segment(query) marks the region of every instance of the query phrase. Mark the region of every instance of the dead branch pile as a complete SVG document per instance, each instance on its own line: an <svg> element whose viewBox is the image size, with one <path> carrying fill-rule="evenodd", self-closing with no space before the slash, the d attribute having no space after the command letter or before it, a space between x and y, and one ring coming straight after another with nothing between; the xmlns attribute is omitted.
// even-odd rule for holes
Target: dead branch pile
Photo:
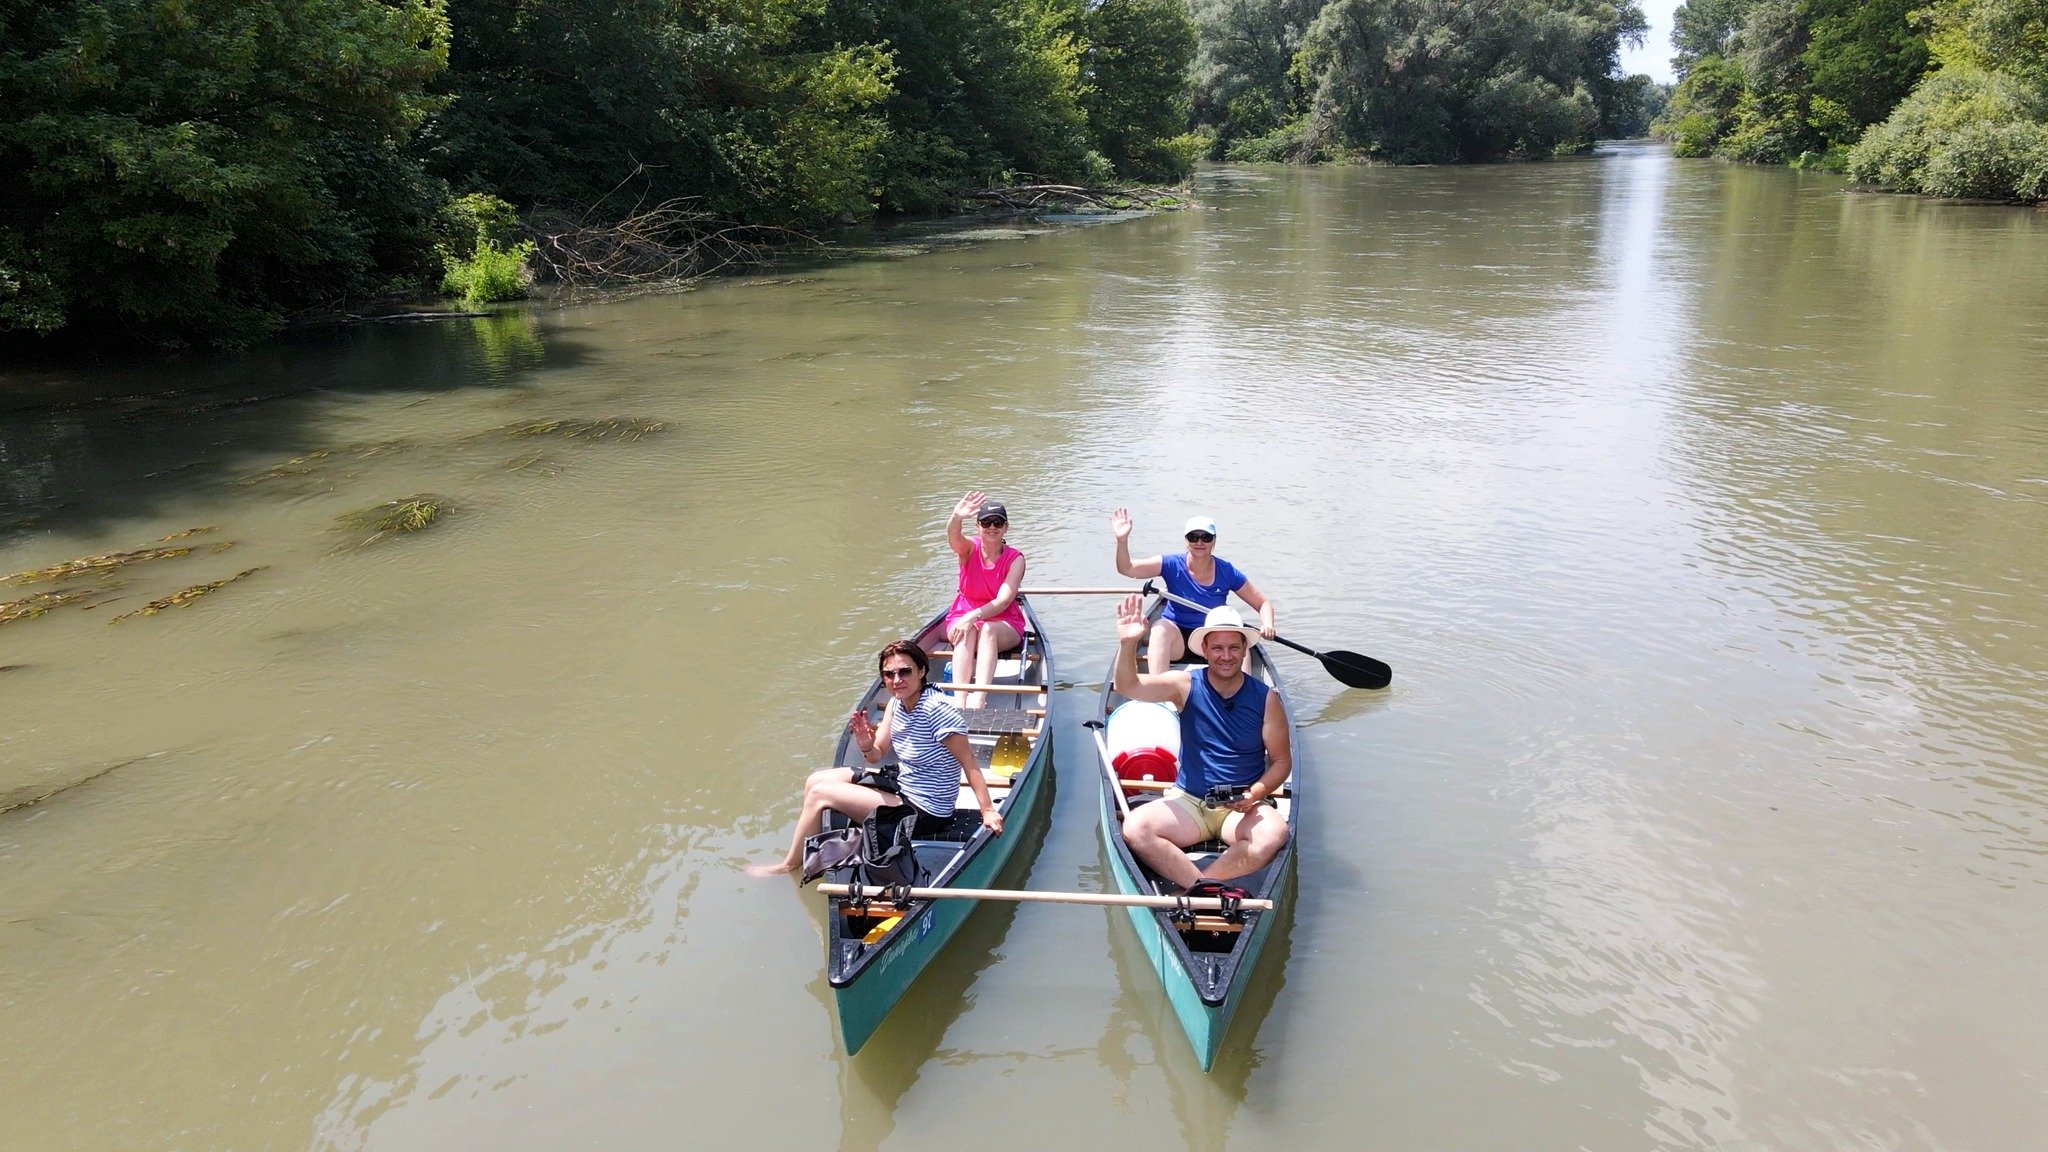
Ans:
<svg viewBox="0 0 2048 1152"><path fill-rule="evenodd" d="M688 199L672 199L648 208L638 208L620 221L595 221L590 214L543 213L526 222L537 249L533 262L538 279L576 288L705 276L731 266L745 266L763 263L774 245L805 237L787 230L732 224L695 208Z"/></svg>
<svg viewBox="0 0 2048 1152"><path fill-rule="evenodd" d="M973 190L963 194L965 200L1014 211L1041 211L1069 205L1080 205L1107 210L1123 210L1154 207L1165 203L1178 204L1184 202L1184 196L1174 190L1142 187L1107 188L1047 183Z"/></svg>

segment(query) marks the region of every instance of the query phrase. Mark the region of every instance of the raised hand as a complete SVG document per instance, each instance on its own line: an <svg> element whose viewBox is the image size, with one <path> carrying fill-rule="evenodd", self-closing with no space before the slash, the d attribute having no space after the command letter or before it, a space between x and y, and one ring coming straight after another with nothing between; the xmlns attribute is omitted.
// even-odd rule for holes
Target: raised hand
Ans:
<svg viewBox="0 0 2048 1152"><path fill-rule="evenodd" d="M1110 522L1114 538L1120 541L1127 540L1132 530L1132 520L1126 508L1118 507L1111 513Z"/></svg>
<svg viewBox="0 0 2048 1152"><path fill-rule="evenodd" d="M1132 643L1142 640L1147 631L1143 601L1139 594L1132 593L1119 602L1116 609L1117 633L1120 642Z"/></svg>
<svg viewBox="0 0 2048 1152"><path fill-rule="evenodd" d="M953 514L957 518L971 522L975 519L986 498L984 493L978 490L971 490L964 495L956 505Z"/></svg>

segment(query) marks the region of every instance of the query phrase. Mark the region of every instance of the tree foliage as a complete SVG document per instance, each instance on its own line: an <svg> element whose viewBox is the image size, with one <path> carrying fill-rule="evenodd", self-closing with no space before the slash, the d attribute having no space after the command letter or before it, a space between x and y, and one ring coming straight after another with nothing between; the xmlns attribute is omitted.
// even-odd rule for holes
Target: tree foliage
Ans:
<svg viewBox="0 0 2048 1152"><path fill-rule="evenodd" d="M1871 130L1849 156L1849 171L1855 178L1888 190L1943 196L2032 202L2048 199L2048 0L1952 0L1936 9L1933 50L1942 67L1920 83L1884 122Z"/></svg>
<svg viewBox="0 0 2048 1152"><path fill-rule="evenodd" d="M412 132L434 105L425 85L445 62L447 28L438 0L0 0L0 152L0 327L47 332L84 320L164 343L197 335L228 343L251 340L297 309L379 288L394 278L422 273L442 192L405 148Z"/></svg>
<svg viewBox="0 0 2048 1152"><path fill-rule="evenodd" d="M1186 76L1195 38L1182 0L0 0L0 270L0 333L115 328L151 341L246 342L295 313L406 283L433 284L445 262L518 252L519 236L499 234L480 247L470 208L481 201L601 224L655 202L742 224L811 226L891 210L949 208L963 191L1025 175L1071 181L1182 176L1190 163Z"/></svg>
<svg viewBox="0 0 2048 1152"><path fill-rule="evenodd" d="M1184 179L1196 157L1174 143L1188 129L1188 71L1196 49L1196 33L1184 0L1101 0L1087 12L1086 93L1084 104L1095 149L1119 171L1144 179Z"/></svg>
<svg viewBox="0 0 2048 1152"><path fill-rule="evenodd" d="M1669 108L1654 129L1671 139L1679 156L1715 155L1749 162L1811 164L1840 168L1850 147L1869 125L1883 118L1924 72L1930 59L1926 35L1913 16L1922 0L1687 0L1675 13L1675 63L1682 74Z"/></svg>
<svg viewBox="0 0 2048 1152"><path fill-rule="evenodd" d="M1647 24L1635 4L1584 0L1508 0L1479 6L1454 0L1331 0L1310 26L1295 64L1312 103L1312 136L1396 162L1478 161L1543 156L1589 147L1601 120L1600 98L1610 97L1621 44L1641 36Z"/></svg>

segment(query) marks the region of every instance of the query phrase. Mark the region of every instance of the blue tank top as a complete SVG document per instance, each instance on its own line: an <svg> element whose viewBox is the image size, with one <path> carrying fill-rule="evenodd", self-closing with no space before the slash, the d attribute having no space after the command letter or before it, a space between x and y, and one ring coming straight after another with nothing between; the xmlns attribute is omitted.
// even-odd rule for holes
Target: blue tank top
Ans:
<svg viewBox="0 0 2048 1152"><path fill-rule="evenodd" d="M1248 675L1235 695L1227 699L1218 695L1210 684L1206 669L1192 669L1189 699L1180 716L1181 756L1176 785L1199 799L1216 785L1248 785L1261 778L1267 767L1262 731L1269 686Z"/></svg>
<svg viewBox="0 0 2048 1152"><path fill-rule="evenodd" d="M1215 581L1209 585L1196 582L1189 572L1186 554L1165 554L1161 558L1161 578L1168 591L1178 596L1201 604L1207 609L1223 605L1230 594L1238 590L1246 581L1246 577L1227 560L1215 559ZM1165 611L1166 620L1184 628L1200 628L1204 622L1204 611L1194 610L1168 600Z"/></svg>

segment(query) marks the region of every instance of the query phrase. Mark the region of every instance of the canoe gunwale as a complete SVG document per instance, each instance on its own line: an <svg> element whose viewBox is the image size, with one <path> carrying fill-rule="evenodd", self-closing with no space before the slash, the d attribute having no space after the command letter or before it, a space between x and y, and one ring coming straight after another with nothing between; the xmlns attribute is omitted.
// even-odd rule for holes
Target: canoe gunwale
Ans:
<svg viewBox="0 0 2048 1152"><path fill-rule="evenodd" d="M1227 952L1201 951L1200 957L1219 957L1213 985L1196 979L1197 953L1172 919L1172 910L1132 909L1128 912L1142 936L1147 919L1173 964L1160 963L1161 984L1177 980L1199 1001L1215 1028L1228 1028L1229 1018L1265 944L1276 910L1246 913L1244 926ZM1106 755L1106 744L1097 744L1098 827L1120 886L1141 893L1156 892L1156 884L1123 838L1119 796L1123 787ZM1289 726L1293 762L1286 788L1290 796L1287 818L1290 839L1270 863L1249 877L1256 885L1250 894L1280 904L1291 892L1294 881L1294 859L1300 822L1303 755L1298 726L1290 703ZM1258 676L1287 701L1287 694L1265 645L1254 645L1249 673ZM1122 698L1107 681L1098 700L1097 719L1105 723ZM1195 1039L1192 1023L1182 1020L1206 1070L1214 1054ZM1164 603L1155 601L1147 619L1156 619Z"/></svg>
<svg viewBox="0 0 2048 1152"><path fill-rule="evenodd" d="M999 837L980 827L923 884L928 887L955 886L969 873L994 875L1009 861L1022 837L1023 826L1035 816L1048 794L1052 742L1048 715L1022 766L1009 776L1010 785L997 804L1005 822L1005 833ZM828 983L836 994L860 988L862 978L899 952L922 947L926 955L916 962L918 968L941 948L953 930L932 941L918 922L933 915L937 900L916 900L900 911L885 902L868 901L900 914L902 920L875 944L861 946L848 957L846 928L848 897L828 897L825 947ZM1049 702L1052 684L1051 655L1043 629L1026 597L1020 599L1027 625L1020 658L1025 660L1024 683L1040 686L1044 699ZM926 645L945 619L941 612L914 634L918 642ZM851 732L843 732L835 748L835 762L844 762L853 754ZM878 676L859 697L859 706L868 706L884 692ZM1039 655L1034 669L1028 659L1034 650ZM1023 708L1028 694L1015 698Z"/></svg>

